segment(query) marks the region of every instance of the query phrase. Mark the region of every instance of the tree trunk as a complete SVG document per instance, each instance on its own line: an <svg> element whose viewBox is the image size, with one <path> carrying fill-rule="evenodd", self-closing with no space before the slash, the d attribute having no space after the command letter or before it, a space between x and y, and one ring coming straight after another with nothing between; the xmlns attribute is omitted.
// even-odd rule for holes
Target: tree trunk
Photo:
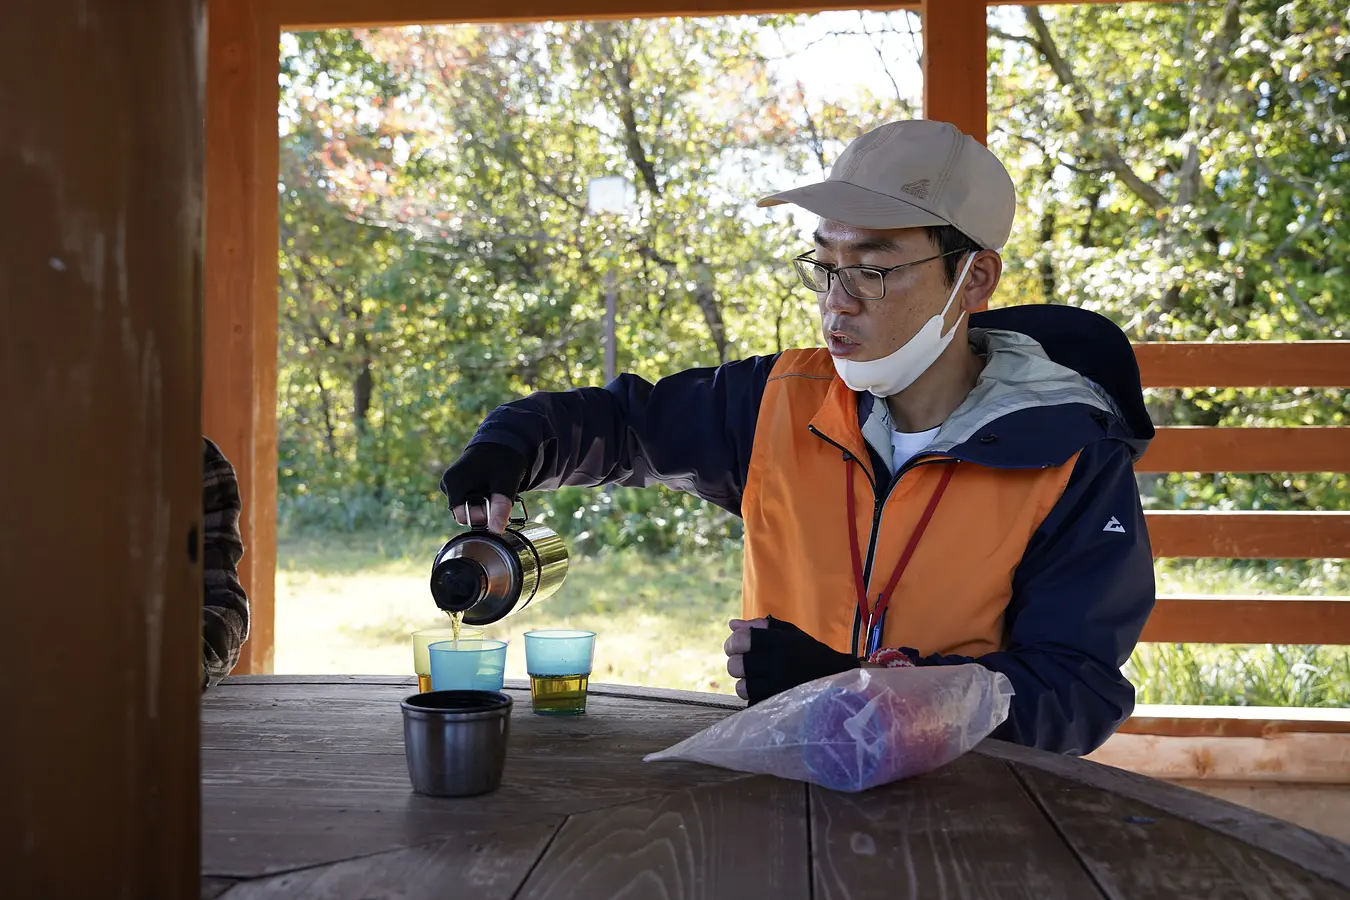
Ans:
<svg viewBox="0 0 1350 900"><path fill-rule="evenodd" d="M1079 241L1080 247L1087 248L1095 246L1095 237L1093 233L1096 213L1100 202L1102 190L1098 187L1092 189L1086 199L1087 215L1080 233Z"/></svg>
<svg viewBox="0 0 1350 900"><path fill-rule="evenodd" d="M695 299L709 328L718 356L719 365L727 362L727 344L723 316L709 274L705 271L701 271L699 284L695 294Z"/></svg>
<svg viewBox="0 0 1350 900"><path fill-rule="evenodd" d="M353 386L354 405L353 410L354 421L359 435L367 434L369 411L372 403L374 381L373 376L369 334L364 330L357 330L355 337L359 361L359 367ZM360 318L360 312L353 312L351 317L354 322Z"/></svg>
<svg viewBox="0 0 1350 900"><path fill-rule="evenodd" d="M368 356L362 359L361 367L354 382L354 418L358 433L365 433L368 428L368 417L373 391L373 378L371 360Z"/></svg>
<svg viewBox="0 0 1350 900"><path fill-rule="evenodd" d="M316 385L319 390L322 413L324 418L325 434L325 442L330 458L337 458L337 451L330 399L328 391L322 379L322 372L316 368L314 373Z"/></svg>

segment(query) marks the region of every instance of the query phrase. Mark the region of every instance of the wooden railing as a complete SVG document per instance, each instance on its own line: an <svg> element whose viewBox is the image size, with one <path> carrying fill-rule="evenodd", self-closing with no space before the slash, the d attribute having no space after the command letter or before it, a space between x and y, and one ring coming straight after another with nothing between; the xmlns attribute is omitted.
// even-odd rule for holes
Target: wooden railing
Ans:
<svg viewBox="0 0 1350 900"><path fill-rule="evenodd" d="M1152 343L1135 345L1145 388L1350 388L1350 342L1293 342L1289 343ZM1262 559L1350 557L1350 512L1167 511L1146 513L1154 557ZM1350 644L1350 597L1161 596L1142 640L1160 642ZM1231 428L1164 427L1136 469L1141 472L1267 473L1350 472L1350 427Z"/></svg>

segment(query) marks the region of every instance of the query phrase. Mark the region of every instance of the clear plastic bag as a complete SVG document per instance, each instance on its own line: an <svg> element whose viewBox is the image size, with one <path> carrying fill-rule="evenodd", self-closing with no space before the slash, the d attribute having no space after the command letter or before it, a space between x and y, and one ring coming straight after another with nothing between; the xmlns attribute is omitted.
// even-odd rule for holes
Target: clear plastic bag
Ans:
<svg viewBox="0 0 1350 900"><path fill-rule="evenodd" d="M646 761L690 760L735 770L809 782L838 791L860 791L936 769L971 749L1006 719L1013 690L1006 676L976 664L853 670L803 684L736 713L668 749L648 755Z"/></svg>

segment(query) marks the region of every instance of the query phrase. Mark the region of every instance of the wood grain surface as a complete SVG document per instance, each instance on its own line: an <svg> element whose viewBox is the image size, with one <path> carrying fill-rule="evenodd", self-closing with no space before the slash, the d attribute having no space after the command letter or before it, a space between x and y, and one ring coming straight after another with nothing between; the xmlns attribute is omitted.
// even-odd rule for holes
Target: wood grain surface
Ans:
<svg viewBox="0 0 1350 900"><path fill-rule="evenodd" d="M811 821L815 900L889 900L900 897L946 900L950 898L1021 898L1078 900L1100 896L1088 875L1006 765L996 760L969 754L930 774L857 794L843 794L812 787Z"/></svg>
<svg viewBox="0 0 1350 900"><path fill-rule="evenodd" d="M770 897L776 900L806 900L809 896L806 785L761 777L683 791L658 798L572 817L565 825L521 892L521 900L560 900L579 897L685 898L698 899Z"/></svg>
<svg viewBox="0 0 1350 900"><path fill-rule="evenodd" d="M331 900L462 896L543 900L562 898L775 898L977 898L1344 897L1346 845L1212 798L1084 761L990 741L937 772L859 794L842 794L792 782L688 763L643 763L643 755L682 739L740 708L733 698L608 687L594 693L583 718L534 717L519 685L507 686L516 702L504 784L494 794L464 799L427 798L411 792L402 747L400 699L415 691L408 678L233 678L203 698L203 897L222 890L225 900L280 897Z"/></svg>
<svg viewBox="0 0 1350 900"><path fill-rule="evenodd" d="M1252 900L1326 900L1350 897L1350 892L1263 850L1237 843L1222 834L1178 818L1149 805L1028 767L1018 772L1038 802L1111 900L1145 897L1167 900L1222 900L1245 898Z"/></svg>

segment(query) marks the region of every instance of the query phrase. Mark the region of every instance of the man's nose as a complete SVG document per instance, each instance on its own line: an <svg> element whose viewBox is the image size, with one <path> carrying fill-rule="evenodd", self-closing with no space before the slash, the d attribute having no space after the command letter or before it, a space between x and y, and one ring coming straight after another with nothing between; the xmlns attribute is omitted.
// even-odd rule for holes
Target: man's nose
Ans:
<svg viewBox="0 0 1350 900"><path fill-rule="evenodd" d="M847 315L855 315L861 312L862 308L861 302L849 294L843 287L839 278L836 276L831 278L829 288L824 297L823 308L829 312Z"/></svg>

